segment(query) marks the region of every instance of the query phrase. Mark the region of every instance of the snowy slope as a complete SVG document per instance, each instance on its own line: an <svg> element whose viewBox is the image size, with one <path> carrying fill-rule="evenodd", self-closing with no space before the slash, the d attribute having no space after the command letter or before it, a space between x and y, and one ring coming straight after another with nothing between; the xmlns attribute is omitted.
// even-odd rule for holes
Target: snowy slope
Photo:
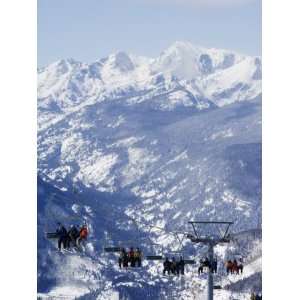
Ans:
<svg viewBox="0 0 300 300"><path fill-rule="evenodd" d="M148 235L150 232L145 232L133 225L122 209L121 202L126 204L131 199L120 195L115 195L87 190L83 193L63 192L38 178L38 289L40 299L96 299L100 300L131 299L205 299L207 274L197 276L197 265L186 267L185 277L162 276L162 265L158 262L143 262L143 269L130 270L126 271L117 269L117 256L103 252L103 247L111 245L116 241L134 245L138 243L145 255L153 254L155 250ZM219 272L215 279L215 283L223 286L224 290L216 292L216 299L247 299L254 285L259 285L260 279L252 276L258 276L261 271L260 253L260 240L251 238L251 234L242 234L247 241L248 251L239 247L234 243L228 248L222 245L215 250L219 260ZM56 250L56 243L46 240L43 232L53 230L58 221L68 224L80 223L83 219L89 224L90 234L89 241L86 245L83 253L74 251L61 253ZM232 275L225 277L224 259L231 257L235 248L245 257L245 267L243 276ZM199 249L195 252L193 247L185 247L185 254L187 258L192 252L197 262L207 249ZM249 253L256 253L258 258L252 259ZM164 254L171 250L165 247Z"/></svg>
<svg viewBox="0 0 300 300"><path fill-rule="evenodd" d="M193 112L165 113L154 111L140 113L135 110L126 110L121 106L112 110L110 105L100 104L89 106L66 117L61 121L39 135L39 167L42 173L57 181L62 181L70 185L92 187L100 191L124 193L138 197L141 201L125 208L128 213L137 217L160 223L162 219L168 219L168 223L173 222L183 224L189 219L209 216L214 217L235 219L240 226L255 227L259 223L261 159L260 105L258 101L230 105L220 109L215 109L201 114Z"/></svg>
<svg viewBox="0 0 300 300"><path fill-rule="evenodd" d="M113 268L114 256L102 256L103 245L139 240L146 251L157 251L148 244L157 243L170 250L176 247L175 238L167 232L174 230L188 230L187 221L194 219L223 219L235 221L234 231L261 227L261 58L242 55L227 50L205 49L186 42L176 42L156 58L140 57L122 52L118 52L93 63L88 64L69 59L59 61L38 70L38 157L39 185L44 192L39 193L39 265L40 279L39 290L43 295L62 294L90 295L92 300L100 296L100 286L104 294L98 299L114 299L117 293L125 299L157 299L159 292L170 300L173 283L168 281L168 289L155 264L142 273L123 274ZM55 225L54 219L68 224L81 222L83 218L90 224L92 231L90 242L84 256L74 253L66 257L56 253L54 244L44 240L44 230ZM174 297L185 299L197 299L187 293L192 290L189 281L198 286L199 282L192 273L185 283L181 280L181 287L176 286ZM193 256L197 251L186 242L187 254ZM149 230L150 225L160 226L163 230ZM205 290L205 280L199 279ZM91 290L98 295L92 297ZM137 221L134 225L131 218Z"/></svg>

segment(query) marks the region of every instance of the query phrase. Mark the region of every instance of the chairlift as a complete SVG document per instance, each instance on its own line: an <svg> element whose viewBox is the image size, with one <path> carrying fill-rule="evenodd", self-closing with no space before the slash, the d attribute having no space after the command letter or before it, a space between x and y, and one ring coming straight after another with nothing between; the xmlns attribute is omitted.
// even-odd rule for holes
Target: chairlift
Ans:
<svg viewBox="0 0 300 300"><path fill-rule="evenodd" d="M185 256L183 250L183 241L186 237L187 232L183 232L175 231L174 232L170 232L175 238L176 239L178 243L178 247L174 250L165 251L162 245L153 244L156 246L160 246L161 248L161 254L159 255L147 255L146 258L148 260L155 260L159 261L164 260L168 258L176 257L178 260L181 256L183 259L185 264L195 264L196 262L195 260L191 259L185 259Z"/></svg>
<svg viewBox="0 0 300 300"><path fill-rule="evenodd" d="M88 226L85 219L82 223L82 219L78 216L71 216L62 214L58 216L54 214L51 210L48 210L49 215L48 220L51 222L47 222L45 226L45 238L49 240L58 240L58 247L61 248L62 243L65 250L71 247L81 252L83 249L81 243L83 240L79 234L79 228L78 229L78 236L69 235L64 238L60 239L60 236L56 230L58 224L62 224L68 232L70 226L75 223L79 227L79 225L83 223L84 226ZM51 201L55 195L54 193L49 200ZM48 228L51 227L51 229Z"/></svg>
<svg viewBox="0 0 300 300"><path fill-rule="evenodd" d="M150 245L153 247L157 247L160 249L157 251L153 251L157 253L146 255L145 258L146 260L155 261L160 261L164 259L164 257L163 252L164 254L163 246L159 244L153 243L150 239Z"/></svg>
<svg viewBox="0 0 300 300"><path fill-rule="evenodd" d="M121 252L121 249L123 248L119 247L104 247L104 251L107 252L113 253L120 252Z"/></svg>
<svg viewBox="0 0 300 300"><path fill-rule="evenodd" d="M191 259L185 259L185 255L184 255L183 251L169 251L167 255L164 256L169 258L174 257L176 258L174 259L177 259L181 257L183 258L185 264L195 264L196 262L195 260Z"/></svg>
<svg viewBox="0 0 300 300"><path fill-rule="evenodd" d="M185 265L190 264L188 265L196 264L196 261L192 259L186 259L183 257L185 257L182 251L168 251L170 252L166 252L166 254L162 255L147 255L146 258L147 260L151 260L156 261L154 260L160 261L164 260L167 258L172 259L173 256L177 261L181 256L183 258Z"/></svg>
<svg viewBox="0 0 300 300"><path fill-rule="evenodd" d="M193 265L196 264L196 261L192 259L184 259L184 263L187 264Z"/></svg>
<svg viewBox="0 0 300 300"><path fill-rule="evenodd" d="M125 251L127 249L133 248L137 248L141 249L142 247L142 243L138 243L137 240L127 240L126 242L124 241L120 241L114 245L108 245L104 247L104 252L120 252L124 247Z"/></svg>
<svg viewBox="0 0 300 300"><path fill-rule="evenodd" d="M162 260L165 258L163 256L159 255L147 255L146 258L148 260L152 260L153 261L158 260Z"/></svg>
<svg viewBox="0 0 300 300"><path fill-rule="evenodd" d="M213 289L219 290L223 288L222 287L221 285L214 285Z"/></svg>
<svg viewBox="0 0 300 300"><path fill-rule="evenodd" d="M77 225L82 224L82 220L80 217L76 216L71 216L67 217L63 217L55 218L55 222L54 220L51 220L52 225L51 228L56 227L59 223L63 225L67 228L73 224L71 223L77 223ZM56 239L58 238L58 234L54 231L49 230L49 226L50 227L48 223L45 229L45 237L48 239ZM84 220L83 225L87 226L86 220Z"/></svg>
<svg viewBox="0 0 300 300"><path fill-rule="evenodd" d="M46 238L49 239L57 239L58 238L58 234L55 232L46 232Z"/></svg>
<svg viewBox="0 0 300 300"><path fill-rule="evenodd" d="M182 251L174 251L170 250L172 251L167 251L165 256L168 257L184 257L184 255Z"/></svg>
<svg viewBox="0 0 300 300"><path fill-rule="evenodd" d="M142 267L142 263L143 251L140 250L141 248L140 244L138 247L133 247L133 243L128 243L128 240L125 247L123 244L118 246L104 247L104 252L118 254L118 258L117 262L118 262L120 268L125 268L126 270L129 266L131 268ZM129 249L129 252L125 251ZM129 247L126 245L130 245ZM133 251L132 253L130 252Z"/></svg>

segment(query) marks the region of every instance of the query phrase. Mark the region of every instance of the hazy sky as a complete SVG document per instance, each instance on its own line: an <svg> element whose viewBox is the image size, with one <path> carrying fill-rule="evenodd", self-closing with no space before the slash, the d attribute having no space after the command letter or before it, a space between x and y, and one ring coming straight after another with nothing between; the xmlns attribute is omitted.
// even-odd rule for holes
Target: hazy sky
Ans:
<svg viewBox="0 0 300 300"><path fill-rule="evenodd" d="M185 40L201 46L232 49L246 54L255 55L261 55L261 0L84 0L38 0L38 65L43 66L58 59L71 57L77 60L89 62L99 59L114 51L122 50L137 54L154 57L176 40Z"/></svg>

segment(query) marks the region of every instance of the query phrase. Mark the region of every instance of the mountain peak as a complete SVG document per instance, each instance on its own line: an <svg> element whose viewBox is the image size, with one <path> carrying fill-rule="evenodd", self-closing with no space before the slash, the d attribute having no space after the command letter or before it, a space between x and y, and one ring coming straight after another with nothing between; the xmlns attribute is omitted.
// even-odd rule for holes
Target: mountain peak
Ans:
<svg viewBox="0 0 300 300"><path fill-rule="evenodd" d="M182 55L188 53L194 53L194 55L197 51L197 47L195 47L192 43L184 41L175 41L174 43L170 45L167 49L163 51L161 55L171 55L169 54L178 55Z"/></svg>
<svg viewBox="0 0 300 300"><path fill-rule="evenodd" d="M119 51L112 54L108 57L108 60L111 66L118 69L122 72L126 72L131 71L134 69L134 64L131 59L129 55L125 52L123 51Z"/></svg>
<svg viewBox="0 0 300 300"><path fill-rule="evenodd" d="M185 41L175 41L174 43L169 46L169 48L178 49L193 49L195 48L195 44L194 46L191 42Z"/></svg>
<svg viewBox="0 0 300 300"><path fill-rule="evenodd" d="M170 73L180 79L191 79L197 75L196 58L198 54L197 48L189 42L177 41L171 45L171 46L161 53L161 54L158 58L155 63L155 67L160 70Z"/></svg>
<svg viewBox="0 0 300 300"><path fill-rule="evenodd" d="M66 59L62 59L58 60L51 65L60 66L70 66L78 64L79 62L72 58L64 58Z"/></svg>

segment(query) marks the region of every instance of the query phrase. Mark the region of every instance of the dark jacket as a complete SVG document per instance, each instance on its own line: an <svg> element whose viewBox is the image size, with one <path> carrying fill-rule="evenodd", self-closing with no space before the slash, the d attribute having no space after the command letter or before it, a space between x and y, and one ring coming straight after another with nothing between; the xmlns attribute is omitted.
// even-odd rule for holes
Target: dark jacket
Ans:
<svg viewBox="0 0 300 300"><path fill-rule="evenodd" d="M56 233L57 233L59 237L63 237L67 236L68 233L65 227L64 226L60 226L56 231Z"/></svg>
<svg viewBox="0 0 300 300"><path fill-rule="evenodd" d="M72 226L68 233L70 237L74 238L75 239L79 237L79 233L78 229L74 226Z"/></svg>

